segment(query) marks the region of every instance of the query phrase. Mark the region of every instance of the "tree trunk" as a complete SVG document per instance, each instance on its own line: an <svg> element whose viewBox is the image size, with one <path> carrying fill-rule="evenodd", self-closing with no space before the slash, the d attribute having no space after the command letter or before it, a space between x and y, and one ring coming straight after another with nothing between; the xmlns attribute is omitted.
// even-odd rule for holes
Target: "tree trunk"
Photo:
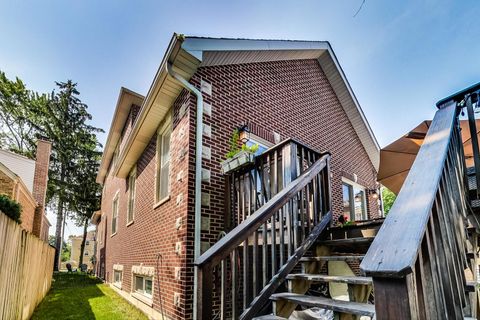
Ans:
<svg viewBox="0 0 480 320"><path fill-rule="evenodd" d="M80 253L79 264L79 268L83 263L84 252L86 240L87 234L88 223L89 219L87 218L85 218L84 228L83 237L80 248Z"/></svg>
<svg viewBox="0 0 480 320"><path fill-rule="evenodd" d="M57 208L57 219L56 223L55 242L55 254L54 267L54 271L59 271L61 257L62 243L63 238L62 234L63 224L63 201L62 197L59 197Z"/></svg>

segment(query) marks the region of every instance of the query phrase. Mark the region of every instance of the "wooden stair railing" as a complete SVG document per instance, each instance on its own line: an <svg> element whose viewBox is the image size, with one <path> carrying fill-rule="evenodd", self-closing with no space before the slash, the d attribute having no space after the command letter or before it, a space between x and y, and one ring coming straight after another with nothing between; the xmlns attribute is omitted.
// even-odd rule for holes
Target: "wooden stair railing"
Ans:
<svg viewBox="0 0 480 320"><path fill-rule="evenodd" d="M460 109L455 101L449 101L439 107L413 165L395 202L360 266L361 270L373 278L375 298L376 319L464 319L463 309L468 303L465 291L466 282L464 271L468 264L466 254L466 223L469 212L469 203L465 178L466 170L458 119Z"/></svg>
<svg viewBox="0 0 480 320"><path fill-rule="evenodd" d="M322 155L297 177L241 222L210 248L195 261L198 274L197 299L197 319L213 319L215 314L222 319L251 319L267 306L270 297L283 282L301 258L331 221L330 162L330 153ZM286 260L280 260L280 249Z"/></svg>

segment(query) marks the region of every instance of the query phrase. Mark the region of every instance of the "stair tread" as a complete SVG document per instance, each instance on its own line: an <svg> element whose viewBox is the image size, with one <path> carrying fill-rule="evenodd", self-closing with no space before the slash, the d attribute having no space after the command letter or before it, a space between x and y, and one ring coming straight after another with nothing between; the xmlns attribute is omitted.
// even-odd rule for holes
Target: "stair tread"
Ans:
<svg viewBox="0 0 480 320"><path fill-rule="evenodd" d="M359 237L355 238L338 239L328 240L323 240L319 241L321 244L333 246L336 245L341 245L362 244L367 244L371 243L374 239L376 237Z"/></svg>
<svg viewBox="0 0 480 320"><path fill-rule="evenodd" d="M302 257L299 262L309 262L328 261L336 261L357 260L362 260L364 257L364 255L338 255L334 256L330 256L310 257Z"/></svg>
<svg viewBox="0 0 480 320"><path fill-rule="evenodd" d="M304 274L300 273L298 274L290 274L286 277L288 280L301 279L320 282L333 282L342 283L355 284L368 285L372 283L372 277L352 276L334 276L318 274Z"/></svg>
<svg viewBox="0 0 480 320"><path fill-rule="evenodd" d="M287 300L296 303L300 305L311 307L318 307L331 310L338 312L350 313L351 314L369 316L375 316L375 309L374 305L362 303L338 300L334 300L329 298L313 296L310 296L292 293L278 293L271 296L271 300Z"/></svg>
<svg viewBox="0 0 480 320"><path fill-rule="evenodd" d="M253 318L253 320L257 319L258 320L286 320L286 318L280 317L272 314L270 315L266 315L260 316Z"/></svg>

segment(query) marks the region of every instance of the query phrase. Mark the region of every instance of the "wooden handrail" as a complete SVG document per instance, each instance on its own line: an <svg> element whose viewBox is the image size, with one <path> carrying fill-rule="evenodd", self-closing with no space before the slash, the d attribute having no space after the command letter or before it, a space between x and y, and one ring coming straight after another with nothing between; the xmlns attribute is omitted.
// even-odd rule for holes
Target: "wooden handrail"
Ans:
<svg viewBox="0 0 480 320"><path fill-rule="evenodd" d="M469 214L470 207L465 178L466 168L458 116L460 109L455 101L450 101L441 106L437 112L412 167L396 200L360 266L361 270L372 277L375 294L376 319L463 319L468 297L465 292L466 282L464 270L468 264L466 256L466 221Z"/></svg>
<svg viewBox="0 0 480 320"><path fill-rule="evenodd" d="M241 224L237 226L219 241L210 248L195 261L196 266L201 267L208 264L215 265L228 256L231 251L239 245L252 233L264 223L276 212L285 205L288 201L308 184L323 169L327 166L327 162L331 154L325 154L295 180L291 182L271 199L261 207L253 214L244 220Z"/></svg>
<svg viewBox="0 0 480 320"><path fill-rule="evenodd" d="M244 312L239 319L250 319L260 310L268 305L270 292L276 290L300 258L329 223L331 219L331 204L329 163L331 154L318 155L303 149L297 150L292 140L287 140L281 149L276 150L273 159L278 159L278 151L284 151L283 156L288 165L284 167L283 185L280 191L276 186L274 192L264 192L265 197L254 212L245 217L242 221L196 260L198 280L197 293L197 319L212 319L214 309L219 310L221 319L232 318L236 320L239 316L238 304L242 302ZM272 184L276 185L277 160L271 164L274 171ZM246 193L257 192L255 187ZM220 301L220 306L215 306L214 301ZM256 183L256 177L249 182ZM301 174L297 177L297 167ZM237 205L245 206L243 201ZM263 191L265 184L260 183ZM220 278L214 277L219 272ZM240 290L243 295L236 295ZM217 291L213 290L215 282Z"/></svg>
<svg viewBox="0 0 480 320"><path fill-rule="evenodd" d="M361 269L369 275L384 276L394 276L401 277L408 273L412 272L426 228L437 192L445 163L457 112L455 103L451 103L437 111L426 136L401 190L387 217L361 264Z"/></svg>

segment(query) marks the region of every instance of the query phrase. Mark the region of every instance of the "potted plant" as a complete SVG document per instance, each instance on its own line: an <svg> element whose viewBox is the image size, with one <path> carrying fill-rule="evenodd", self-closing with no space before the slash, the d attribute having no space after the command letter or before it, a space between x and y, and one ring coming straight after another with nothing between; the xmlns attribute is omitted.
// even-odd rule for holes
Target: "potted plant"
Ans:
<svg viewBox="0 0 480 320"><path fill-rule="evenodd" d="M230 145L230 151L226 155L226 160L222 161L221 164L222 170L225 175L231 172L254 162L254 155L258 150L259 146L257 144L250 146L244 144L239 148L239 140L240 134L237 128L233 133L231 138Z"/></svg>

